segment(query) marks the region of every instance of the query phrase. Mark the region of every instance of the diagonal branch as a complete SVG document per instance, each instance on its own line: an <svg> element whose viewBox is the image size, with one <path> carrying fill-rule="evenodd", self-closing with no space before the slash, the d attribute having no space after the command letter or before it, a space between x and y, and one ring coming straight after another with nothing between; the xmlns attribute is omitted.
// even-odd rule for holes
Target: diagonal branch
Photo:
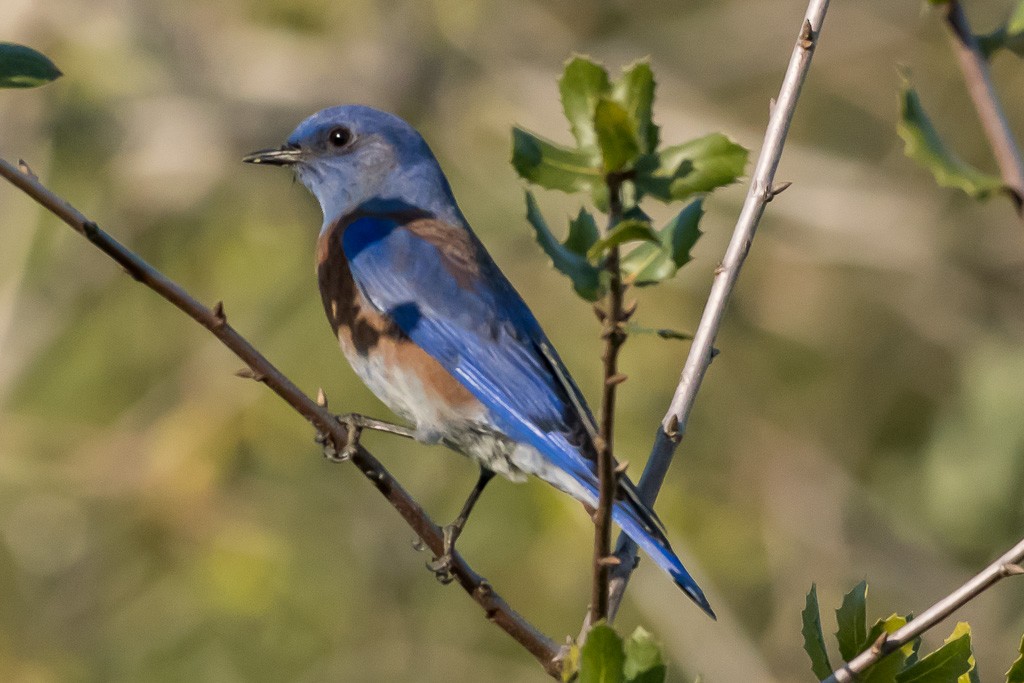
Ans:
<svg viewBox="0 0 1024 683"><path fill-rule="evenodd" d="M177 307L208 330L249 367L246 375L265 384L340 449L348 445L349 431L322 405L310 398L229 325L220 302L212 309L202 305L186 291L106 233L67 202L42 185L26 167L20 170L0 158L0 175L6 179L87 239L125 269L129 275ZM451 573L459 584L481 607L489 620L505 631L534 656L552 677L560 677L559 647L510 607L485 579L475 572L458 553L453 551ZM398 512L424 543L439 557L444 551L442 532L422 508L377 459L361 446L348 449L353 463Z"/></svg>
<svg viewBox="0 0 1024 683"><path fill-rule="evenodd" d="M892 634L884 634L867 650L858 655L836 672L823 683L850 683L869 667L919 636L948 617L955 611L1002 579L1011 576L1024 574L1024 539L967 582Z"/></svg>
<svg viewBox="0 0 1024 683"><path fill-rule="evenodd" d="M941 6L951 33L951 42L976 110L1005 184L1020 214L1024 217L1024 160L1019 146L1010 127L993 84L987 61L981 51L959 0L950 0Z"/></svg>
<svg viewBox="0 0 1024 683"><path fill-rule="evenodd" d="M810 0L777 100L772 106L763 145L753 173L747 195L722 263L716 270L709 297L683 369L681 379L666 415L658 431L652 452L638 485L639 494L646 503L653 504L678 444L682 438L699 388L716 351L713 345L723 318L724 311L752 242L758 224L767 204L789 184L774 186L774 178L803 83L806 78L830 0ZM609 614L615 614L635 564L636 545L624 535L620 535L616 554L622 562L613 569Z"/></svg>

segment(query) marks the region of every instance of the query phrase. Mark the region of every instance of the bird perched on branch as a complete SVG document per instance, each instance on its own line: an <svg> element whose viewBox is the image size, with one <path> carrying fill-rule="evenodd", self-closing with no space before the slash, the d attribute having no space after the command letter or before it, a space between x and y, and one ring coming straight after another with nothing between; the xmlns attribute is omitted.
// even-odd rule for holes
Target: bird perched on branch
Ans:
<svg viewBox="0 0 1024 683"><path fill-rule="evenodd" d="M426 443L441 443L477 461L482 474L458 518L445 529L445 552L431 566L442 576L450 563L452 547L481 491L495 472L517 482L533 474L594 509L598 503L594 420L581 393L527 305L499 269L463 217L444 174L426 142L410 125L394 115L364 106L341 106L322 110L301 123L282 147L256 152L244 158L246 162L291 167L320 203L325 218L317 243L318 278L325 311L343 351L358 376L392 410L415 426L415 438ZM640 500L631 481L620 476L612 518L707 614L714 616L706 597L669 546L662 524L653 511Z"/></svg>

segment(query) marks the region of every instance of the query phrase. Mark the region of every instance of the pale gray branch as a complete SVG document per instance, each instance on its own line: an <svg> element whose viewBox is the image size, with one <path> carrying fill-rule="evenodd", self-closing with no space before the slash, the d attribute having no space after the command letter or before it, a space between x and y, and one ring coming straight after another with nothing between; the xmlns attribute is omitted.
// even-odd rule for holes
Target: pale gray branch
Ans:
<svg viewBox="0 0 1024 683"><path fill-rule="evenodd" d="M1024 561L1024 539L967 582L890 635L882 637L868 649L857 656L827 679L823 683L849 683L856 680L858 675L880 660L916 638L951 615L955 611L1005 577L1024 573L1020 563Z"/></svg>
<svg viewBox="0 0 1024 683"><path fill-rule="evenodd" d="M807 74L829 4L829 0L811 0L802 23L779 94L772 107L762 147L752 175L748 192L723 261L716 271L709 297L683 369L681 379L667 413L658 432L652 452L639 483L640 496L651 506L662 484L675 450L684 433L700 385L715 353L713 345L722 321L723 314L754 236L758 224L768 202L788 185L775 186L774 178L803 83ZM610 591L609 614L615 614L634 566L635 545L621 534L616 554L623 560L613 571Z"/></svg>

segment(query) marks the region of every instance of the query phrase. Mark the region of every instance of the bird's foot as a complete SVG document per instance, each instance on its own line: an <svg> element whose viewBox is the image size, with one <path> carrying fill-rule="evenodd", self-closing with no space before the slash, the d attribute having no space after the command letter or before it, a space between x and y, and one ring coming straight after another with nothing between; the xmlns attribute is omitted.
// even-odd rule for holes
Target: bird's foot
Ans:
<svg viewBox="0 0 1024 683"><path fill-rule="evenodd" d="M435 577L441 584L446 585L452 582L455 578L451 571L454 565L453 557L454 543L462 529L454 524L450 524L442 528L443 536L443 551L441 555L426 563L427 568L434 573Z"/></svg>
<svg viewBox="0 0 1024 683"><path fill-rule="evenodd" d="M333 462L345 462L351 459L359 448L361 434L364 427L363 416L356 414L344 414L335 416L336 420L347 428L347 436L345 445L339 450L332 437L328 434L318 431L314 438L315 442L322 446L324 455L329 460Z"/></svg>

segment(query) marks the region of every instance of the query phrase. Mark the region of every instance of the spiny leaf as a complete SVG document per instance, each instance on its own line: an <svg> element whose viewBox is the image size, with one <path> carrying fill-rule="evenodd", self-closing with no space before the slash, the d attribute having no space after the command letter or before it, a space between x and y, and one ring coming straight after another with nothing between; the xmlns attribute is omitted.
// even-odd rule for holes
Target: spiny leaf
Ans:
<svg viewBox="0 0 1024 683"><path fill-rule="evenodd" d="M1022 637L1019 649L1020 656L1014 661L1006 675L1006 683L1024 683L1024 637Z"/></svg>
<svg viewBox="0 0 1024 683"><path fill-rule="evenodd" d="M553 189L571 193L590 189L591 185L602 182L600 161L596 156L561 146L516 127L513 131L513 144L512 163L519 175L528 181L548 189Z"/></svg>
<svg viewBox="0 0 1024 683"><path fill-rule="evenodd" d="M802 619L802 632L804 643L804 648L810 658L812 671L819 681L824 679L831 675L832 669L827 653L822 628L819 607L816 590L816 585L812 583L812 587L806 597L806 603L801 615Z"/></svg>
<svg viewBox="0 0 1024 683"><path fill-rule="evenodd" d="M49 58L37 51L26 46L7 42L0 42L0 88L25 88L41 86L60 77L62 73Z"/></svg>
<svg viewBox="0 0 1024 683"><path fill-rule="evenodd" d="M582 207L576 218L570 220L568 236L564 243L565 247L578 254L585 255L588 251L599 238L599 229L593 216Z"/></svg>
<svg viewBox="0 0 1024 683"><path fill-rule="evenodd" d="M900 95L900 119L897 129L898 134L904 141L906 155L931 172L939 185L959 189L976 199L984 199L1003 187L1002 179L982 172L958 158L944 143L924 110L916 91L910 85L905 74L902 79Z"/></svg>
<svg viewBox="0 0 1024 683"><path fill-rule="evenodd" d="M911 642L893 652L871 667L857 679L863 683L893 683L897 673L903 669L909 655L913 653L915 644ZM874 644L883 632L892 634L907 623L907 618L894 614L884 620L878 620L872 627L867 636L868 643Z"/></svg>
<svg viewBox="0 0 1024 683"><path fill-rule="evenodd" d="M638 246L623 257L620 263L621 270L630 283L640 286L653 284L674 276L678 269L691 260L691 250L701 235L699 223L703 213L703 199L695 199L659 231L660 244L645 243Z"/></svg>
<svg viewBox="0 0 1024 683"><path fill-rule="evenodd" d="M836 635L839 645L840 653L844 660L849 661L869 645L867 641L866 612L866 605L867 585L866 581L861 581L850 592L845 595L841 606L836 612L838 628Z"/></svg>
<svg viewBox="0 0 1024 683"><path fill-rule="evenodd" d="M944 645L905 669L896 676L897 683L940 683L960 682L961 678L972 669L971 639L968 627L962 621Z"/></svg>
<svg viewBox="0 0 1024 683"><path fill-rule="evenodd" d="M1020 57L1024 57L1024 0L1020 0L1006 22L990 34L977 36L977 41L980 49L987 59L1000 49L1007 49Z"/></svg>
<svg viewBox="0 0 1024 683"><path fill-rule="evenodd" d="M622 683L625 658L622 639L611 627L601 621L588 632L586 641L581 650L581 664L578 679L579 683Z"/></svg>
<svg viewBox="0 0 1024 683"><path fill-rule="evenodd" d="M594 123L604 165L604 170L608 172L621 170L636 158L640 152L635 124L623 105L602 96L597 102L594 118Z"/></svg>
<svg viewBox="0 0 1024 683"><path fill-rule="evenodd" d="M627 322L624 327L627 334L634 335L655 335L663 339L680 340L689 340L693 338L693 334L665 328L651 328L642 326L633 322Z"/></svg>
<svg viewBox="0 0 1024 683"><path fill-rule="evenodd" d="M555 268L571 279L574 288L579 295L589 301L596 301L604 294L604 285L600 269L588 262L586 258L567 247L557 240L550 230L537 205L532 193L526 191L527 219L534 228L537 241L552 261Z"/></svg>
<svg viewBox="0 0 1024 683"><path fill-rule="evenodd" d="M597 260L613 247L632 241L644 241L655 244L660 246L661 240L659 233L654 230L648 222L634 219L626 219L615 225L609 233L592 245L587 254L588 260Z"/></svg>
<svg viewBox="0 0 1024 683"><path fill-rule="evenodd" d="M662 683L665 679L667 670L662 658L660 649L653 636L644 629L638 626L631 636L624 642L625 662L623 670L627 683Z"/></svg>
<svg viewBox="0 0 1024 683"><path fill-rule="evenodd" d="M610 86L608 73L605 68L582 56L576 56L567 63L559 83L559 87L564 114L569 121L572 133L581 149L597 150L597 136L594 125L595 109L599 98L609 92Z"/></svg>
<svg viewBox="0 0 1024 683"><path fill-rule="evenodd" d="M642 153L653 153L658 145L659 131L652 119L652 113L655 85L653 74L648 61L640 61L625 69L623 74L613 87L613 99L622 104L633 120Z"/></svg>
<svg viewBox="0 0 1024 683"><path fill-rule="evenodd" d="M664 149L639 165L636 184L638 190L666 202L684 199L693 194L706 192L735 182L743 173L748 157L748 151L722 134L714 133L691 141Z"/></svg>

